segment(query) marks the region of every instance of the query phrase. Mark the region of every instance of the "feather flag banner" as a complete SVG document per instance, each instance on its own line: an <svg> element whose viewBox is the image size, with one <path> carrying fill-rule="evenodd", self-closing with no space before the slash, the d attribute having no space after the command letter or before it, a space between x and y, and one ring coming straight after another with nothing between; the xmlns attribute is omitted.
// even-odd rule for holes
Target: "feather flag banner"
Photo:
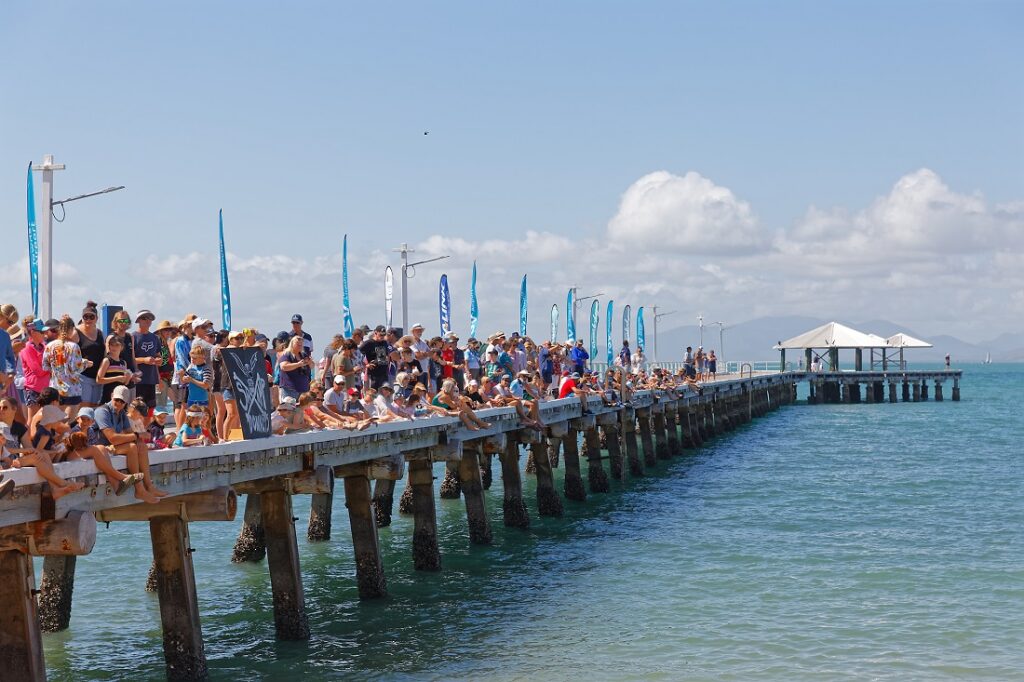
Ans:
<svg viewBox="0 0 1024 682"><path fill-rule="evenodd" d="M593 362L596 360L598 349L599 317L599 305L596 299L592 301L590 316L590 331L589 354Z"/></svg>
<svg viewBox="0 0 1024 682"><path fill-rule="evenodd" d="M350 306L347 260L347 233L343 239L342 281L343 289L343 327L345 338L351 338L355 328L352 318Z"/></svg>
<svg viewBox="0 0 1024 682"><path fill-rule="evenodd" d="M451 331L451 303L448 282L446 274L442 274L440 278L439 287L439 325L443 336Z"/></svg>
<svg viewBox="0 0 1024 682"><path fill-rule="evenodd" d="M391 327L393 319L393 300L394 278L392 268L386 265L385 274L385 326Z"/></svg>
<svg viewBox="0 0 1024 682"><path fill-rule="evenodd" d="M222 308L222 329L231 330L231 301L226 256L222 210L219 210L219 247L220 269Z"/></svg>
<svg viewBox="0 0 1024 682"><path fill-rule="evenodd" d="M28 165L27 180L27 214L28 248L31 300L34 317L38 317L39 313L39 252L38 235L35 208L32 165L30 161Z"/></svg>
<svg viewBox="0 0 1024 682"><path fill-rule="evenodd" d="M645 327L643 314L645 309L641 306L638 310L637 314L636 331L636 345L638 351L645 348Z"/></svg>
<svg viewBox="0 0 1024 682"><path fill-rule="evenodd" d="M613 335L612 331L613 323L613 300L608 301L606 315L606 343L607 363L610 368L612 366L614 358Z"/></svg>
<svg viewBox="0 0 1024 682"><path fill-rule="evenodd" d="M524 274L521 285L520 294L520 336L525 337L527 333L528 305L527 294L527 275Z"/></svg>
<svg viewBox="0 0 1024 682"><path fill-rule="evenodd" d="M574 309L575 311L574 298L574 290L570 288L567 298L567 343L575 343L576 337L575 320Z"/></svg>
<svg viewBox="0 0 1024 682"><path fill-rule="evenodd" d="M628 342L630 337L630 324L631 306L627 304L623 309L622 330L622 337L623 341Z"/></svg>
<svg viewBox="0 0 1024 682"><path fill-rule="evenodd" d="M559 313L557 304L553 304L551 310L551 328L550 341L554 344L557 340L557 328Z"/></svg>
<svg viewBox="0 0 1024 682"><path fill-rule="evenodd" d="M476 261L474 261L472 270L470 294L470 324L469 333L470 337L475 338L477 331L479 315L479 311L476 287L477 283L477 270Z"/></svg>

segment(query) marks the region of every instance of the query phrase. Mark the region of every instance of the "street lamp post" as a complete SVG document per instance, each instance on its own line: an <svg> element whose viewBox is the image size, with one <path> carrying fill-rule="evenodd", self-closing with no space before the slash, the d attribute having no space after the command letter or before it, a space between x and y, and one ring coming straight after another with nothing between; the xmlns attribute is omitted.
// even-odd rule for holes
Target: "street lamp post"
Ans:
<svg viewBox="0 0 1024 682"><path fill-rule="evenodd" d="M569 311L574 322L578 325L577 307L581 301L593 299L603 295L604 295L602 291L594 295L582 297L577 297L578 287L573 286L572 289L574 295L573 298L573 309Z"/></svg>
<svg viewBox="0 0 1024 682"><path fill-rule="evenodd" d="M111 187L98 191L80 195L57 201L53 201L53 171L65 170L65 164L54 164L53 155L46 154L41 164L32 164L32 170L42 172L42 202L45 212L39 238L40 307L41 307L40 317L48 319L53 317L52 306L53 282L52 276L53 248L53 208L58 205L63 206L71 202L124 189L124 186Z"/></svg>
<svg viewBox="0 0 1024 682"><path fill-rule="evenodd" d="M401 253L402 263L402 312L403 334L409 333L408 324L408 288L407 283L409 278L415 277L415 266L440 260L451 257L446 255L411 263L408 262L408 254L416 252L412 249L409 249L407 243L402 243L400 248L392 250ZM412 268L412 275L408 274L409 268Z"/></svg>
<svg viewBox="0 0 1024 682"><path fill-rule="evenodd" d="M698 315L699 329L699 345L702 349L703 345L703 331L704 323L702 314Z"/></svg>
<svg viewBox="0 0 1024 682"><path fill-rule="evenodd" d="M657 364L658 358L658 320L663 317L673 314L678 311L673 310L665 313L658 313L658 306L653 306L654 337L653 362Z"/></svg>
<svg viewBox="0 0 1024 682"><path fill-rule="evenodd" d="M719 321L709 323L712 325L718 325L720 328L720 342L718 362L727 369L724 352L724 330L726 327L724 323Z"/></svg>

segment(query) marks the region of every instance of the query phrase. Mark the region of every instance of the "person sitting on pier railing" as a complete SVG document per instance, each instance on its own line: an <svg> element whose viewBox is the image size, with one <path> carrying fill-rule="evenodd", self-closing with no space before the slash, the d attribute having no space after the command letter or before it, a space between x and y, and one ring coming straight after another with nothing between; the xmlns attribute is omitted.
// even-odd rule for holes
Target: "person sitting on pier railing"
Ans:
<svg viewBox="0 0 1024 682"><path fill-rule="evenodd" d="M282 397L274 413L271 418L271 428L274 433L278 435L307 431L309 427L305 420L304 413L298 409L297 402L289 396Z"/></svg>
<svg viewBox="0 0 1024 682"><path fill-rule="evenodd" d="M342 429L349 428L347 421L334 414L322 406L322 401L317 399L316 394L312 390L302 393L297 402L298 408L303 411L306 422L317 429Z"/></svg>
<svg viewBox="0 0 1024 682"><path fill-rule="evenodd" d="M69 459L79 459L92 460L96 467L114 486L115 495L120 496L137 485L142 485L144 477L141 473L125 474L114 467L110 459L110 452L108 448L89 444L87 435L81 431L69 434L66 442L69 452Z"/></svg>
<svg viewBox="0 0 1024 682"><path fill-rule="evenodd" d="M456 383L452 377L442 381L441 390L431 399L431 406L440 409L437 413L449 416L457 416L466 428L472 431L490 428L490 424L477 417L473 410L455 393Z"/></svg>
<svg viewBox="0 0 1024 682"><path fill-rule="evenodd" d="M125 409L130 399L130 394L126 386L118 386L114 388L111 400L95 409L96 427L100 435L100 444L112 446L115 454L126 455L129 472L143 474L143 482L135 485L135 494L138 499L154 504L158 498L168 494L157 488L152 481L149 469L148 451L146 446L132 430Z"/></svg>
<svg viewBox="0 0 1024 682"><path fill-rule="evenodd" d="M197 407L191 407L186 412L186 416L185 423L180 426L174 444L177 447L190 447L207 445L209 444L203 431L202 422L204 411Z"/></svg>
<svg viewBox="0 0 1024 682"><path fill-rule="evenodd" d="M84 483L76 481L72 482L65 480L57 474L53 466L54 459L60 460L66 456L66 448L63 442L63 435L67 432L66 413L54 404L47 404L38 411L29 424L28 443L23 443L32 448L12 463L14 467L35 467L38 474L50 484L52 499L58 499L67 494L80 490L84 487Z"/></svg>

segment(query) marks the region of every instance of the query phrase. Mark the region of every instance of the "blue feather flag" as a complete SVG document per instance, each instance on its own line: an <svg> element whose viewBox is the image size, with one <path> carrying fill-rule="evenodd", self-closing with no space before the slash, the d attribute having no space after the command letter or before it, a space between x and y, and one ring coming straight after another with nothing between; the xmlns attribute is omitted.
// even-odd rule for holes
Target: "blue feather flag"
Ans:
<svg viewBox="0 0 1024 682"><path fill-rule="evenodd" d="M469 336L475 338L477 331L479 315L479 309L476 289L477 281L477 271L476 260L473 265L471 281L470 302L470 321Z"/></svg>
<svg viewBox="0 0 1024 682"><path fill-rule="evenodd" d="M573 289L570 289L567 297L567 343L575 343L576 338L576 334L574 314L574 293Z"/></svg>
<svg viewBox="0 0 1024 682"><path fill-rule="evenodd" d="M637 351L642 350L645 346L645 327L643 314L645 309L641 306L638 310L637 315L636 329Z"/></svg>
<svg viewBox="0 0 1024 682"><path fill-rule="evenodd" d="M27 220L28 240L30 283L33 316L38 317L39 282L39 252L38 235L35 211L32 162L28 163L27 179Z"/></svg>
<svg viewBox="0 0 1024 682"><path fill-rule="evenodd" d="M606 315L606 342L607 364L611 366L614 360L613 335L612 331L613 323L613 300L608 301Z"/></svg>
<svg viewBox="0 0 1024 682"><path fill-rule="evenodd" d="M599 309L598 301L596 299L592 302L590 316L590 333L589 354L592 361L596 361L598 349Z"/></svg>
<svg viewBox="0 0 1024 682"><path fill-rule="evenodd" d="M222 329L231 330L231 301L226 256L222 210L219 210L219 249L221 288L222 310Z"/></svg>
<svg viewBox="0 0 1024 682"><path fill-rule="evenodd" d="M446 334L451 331L451 303L448 282L446 274L442 274L440 278L439 287L439 307L440 327L442 335Z"/></svg>
<svg viewBox="0 0 1024 682"><path fill-rule="evenodd" d="M343 324L344 334L346 338L351 338L355 328L352 318L350 306L347 260L347 233L343 239L342 283L343 287Z"/></svg>
<svg viewBox="0 0 1024 682"><path fill-rule="evenodd" d="M520 336L525 337L527 333L528 305L527 292L527 275L524 274L521 285L520 296Z"/></svg>
<svg viewBox="0 0 1024 682"><path fill-rule="evenodd" d="M557 339L557 326L559 314L557 304L553 304L551 310L551 330L550 339L551 343L556 343Z"/></svg>

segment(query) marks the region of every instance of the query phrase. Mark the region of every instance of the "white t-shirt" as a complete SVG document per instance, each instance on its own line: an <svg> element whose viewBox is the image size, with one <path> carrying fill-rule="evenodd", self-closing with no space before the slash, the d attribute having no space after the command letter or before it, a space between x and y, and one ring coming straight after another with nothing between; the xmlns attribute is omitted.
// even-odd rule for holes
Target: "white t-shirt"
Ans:
<svg viewBox="0 0 1024 682"><path fill-rule="evenodd" d="M422 338L418 341L414 339L412 345L412 347L414 354L422 352L429 352L430 350L429 344ZM422 358L416 357L420 364L423 373L428 377L430 376L430 359L426 357Z"/></svg>
<svg viewBox="0 0 1024 682"><path fill-rule="evenodd" d="M343 391L338 391L333 387L326 391L322 402L323 406L330 411L332 406L337 409L337 412L344 414L344 405L346 397Z"/></svg>

